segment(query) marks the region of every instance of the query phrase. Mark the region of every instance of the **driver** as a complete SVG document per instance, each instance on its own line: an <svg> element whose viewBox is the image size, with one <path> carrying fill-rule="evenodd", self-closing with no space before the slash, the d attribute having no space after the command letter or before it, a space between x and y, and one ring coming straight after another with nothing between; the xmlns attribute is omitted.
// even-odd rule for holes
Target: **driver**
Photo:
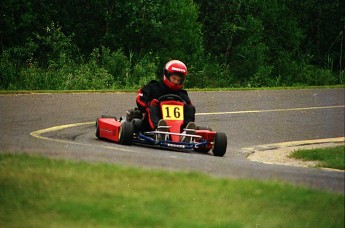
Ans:
<svg viewBox="0 0 345 228"><path fill-rule="evenodd" d="M160 111L159 103L157 99L162 96L168 94L174 94L179 96L185 101L184 110L184 124L182 127L182 129L186 128L186 131L190 130L192 131L196 129L195 120L195 107L193 106L191 101L186 90L182 89L184 83L186 79L187 72L187 68L185 64L178 60L171 60L164 67L162 80L158 81L153 80L139 90L137 95L136 102L139 109L142 113L145 113L145 121L147 129L156 129L160 130L164 129L164 126L167 126L166 122L162 118L161 109Z"/></svg>

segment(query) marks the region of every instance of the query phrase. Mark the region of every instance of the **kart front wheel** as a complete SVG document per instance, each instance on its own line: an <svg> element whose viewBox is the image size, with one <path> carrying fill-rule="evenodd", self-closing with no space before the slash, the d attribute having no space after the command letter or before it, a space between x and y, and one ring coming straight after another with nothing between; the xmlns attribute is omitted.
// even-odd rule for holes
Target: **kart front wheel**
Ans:
<svg viewBox="0 0 345 228"><path fill-rule="evenodd" d="M133 128L133 124L130 122L123 122L120 128L119 133L119 143L123 145L131 145L132 143L133 137L133 133L134 129Z"/></svg>
<svg viewBox="0 0 345 228"><path fill-rule="evenodd" d="M227 143L227 137L225 133L221 132L217 132L215 135L214 142L213 150L212 151L214 156L217 156L222 157L226 153Z"/></svg>

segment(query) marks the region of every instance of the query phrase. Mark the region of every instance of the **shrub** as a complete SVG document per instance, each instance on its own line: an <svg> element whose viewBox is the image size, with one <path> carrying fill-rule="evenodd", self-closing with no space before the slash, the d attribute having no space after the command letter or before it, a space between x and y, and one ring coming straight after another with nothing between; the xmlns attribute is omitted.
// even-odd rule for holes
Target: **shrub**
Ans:
<svg viewBox="0 0 345 228"><path fill-rule="evenodd" d="M130 69L130 64L128 59L121 50L118 50L113 52L112 53L110 49L105 47L101 47L101 49L95 48L93 52L91 53L90 58L90 62L96 66L97 65L101 68L105 69L110 75L112 75L113 80L112 80L115 85L119 87L127 86L126 85L127 80L128 82L128 76Z"/></svg>
<svg viewBox="0 0 345 228"><path fill-rule="evenodd" d="M17 80L15 80L19 77L18 75L18 71L16 68L16 67L11 60L10 55L7 51L4 51L1 56L0 61L0 71L1 75L0 80L0 89L7 89L11 88L14 89L16 88Z"/></svg>
<svg viewBox="0 0 345 228"><path fill-rule="evenodd" d="M103 68L98 67L98 66L91 63L87 63L89 64L84 64L80 65L77 69L73 70L73 72L69 73L67 77L67 81L65 83L65 89L73 89L82 90L89 89L93 90L110 88L112 85L113 79L111 75Z"/></svg>
<svg viewBox="0 0 345 228"><path fill-rule="evenodd" d="M201 65L204 67L197 68L193 66L192 65L189 69L190 74L187 77L186 87L190 87L202 88L223 87L229 86L235 84L234 78L232 73L228 65L224 64L220 64L211 62L205 62L205 63ZM201 70L196 70L199 69Z"/></svg>

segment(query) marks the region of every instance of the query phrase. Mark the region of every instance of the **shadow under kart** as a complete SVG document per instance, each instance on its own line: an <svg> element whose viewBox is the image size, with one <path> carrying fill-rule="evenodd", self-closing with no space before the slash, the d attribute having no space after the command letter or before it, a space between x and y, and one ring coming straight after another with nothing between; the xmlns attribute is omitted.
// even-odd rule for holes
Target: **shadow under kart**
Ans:
<svg viewBox="0 0 345 228"><path fill-rule="evenodd" d="M207 127L197 127L196 130L188 130L188 135L185 129L181 131L181 127L184 122L184 102L182 98L173 94L169 94L163 96L158 99L162 114L163 119L166 121L167 125L165 130L143 131L143 119L135 118L130 121L119 121L114 117L102 117L97 119L96 124L96 136L100 139L104 139L124 145L129 145L133 144L157 147L165 149L181 150L185 151L192 150L202 153L207 153L212 150L214 156L219 156L221 157L225 155L227 146L227 137L225 133L221 132L216 132Z"/></svg>

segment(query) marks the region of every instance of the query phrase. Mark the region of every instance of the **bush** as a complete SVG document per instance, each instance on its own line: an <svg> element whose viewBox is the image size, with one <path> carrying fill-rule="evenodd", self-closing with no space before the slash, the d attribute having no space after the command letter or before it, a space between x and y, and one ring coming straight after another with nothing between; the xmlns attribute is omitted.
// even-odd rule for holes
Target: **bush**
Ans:
<svg viewBox="0 0 345 228"><path fill-rule="evenodd" d="M155 64L155 63L150 62L146 63L142 61L139 61L133 68L133 70L130 76L131 79L133 79L134 80L129 80L126 84L130 87L141 87L146 84L153 80L157 79L156 70L157 72L157 67Z"/></svg>
<svg viewBox="0 0 345 228"><path fill-rule="evenodd" d="M97 66L104 69L112 76L113 80L112 80L116 87L121 87L126 86L126 82L128 81L128 77L130 69L130 63L128 59L121 50L118 50L113 52L108 48L102 46L101 49L95 48L93 52L91 53L90 58L90 64L92 61L92 63L95 67Z"/></svg>
<svg viewBox="0 0 345 228"><path fill-rule="evenodd" d="M112 85L113 79L111 75L103 68L98 67L98 66L91 63L87 63L89 64L84 64L79 66L78 68L73 70L74 71L69 74L68 75L67 80L64 85L64 89L88 90L106 89L111 87Z"/></svg>
<svg viewBox="0 0 345 228"><path fill-rule="evenodd" d="M281 62L279 66L280 70L275 69L274 73L281 72L278 76L281 86L305 86L332 85L337 84L338 80L336 76L328 69L321 69L317 67L307 63L299 63L295 61L288 62L289 61Z"/></svg>
<svg viewBox="0 0 345 228"><path fill-rule="evenodd" d="M315 67L317 66L309 65L305 65L302 70L301 73L301 77L304 82L308 85L333 85L337 83L337 79L333 73L328 69L322 69Z"/></svg>
<svg viewBox="0 0 345 228"><path fill-rule="evenodd" d="M35 47L37 46L33 54L33 59L34 57L40 67L46 68L49 64L50 61L60 61L61 55L65 55L68 58L72 59L76 59L78 55L78 49L75 44L73 44L72 40L72 36L66 36L62 31L61 26L57 25L53 22L43 30L40 34L36 33L32 34L34 35L33 39L29 39L28 44Z"/></svg>
<svg viewBox="0 0 345 228"><path fill-rule="evenodd" d="M0 89L7 89L11 88L12 89L16 89L17 80L15 80L19 77L18 75L18 71L15 66L11 60L10 55L8 52L9 51L4 51L1 56L0 63L0 70L1 74L0 81Z"/></svg>
<svg viewBox="0 0 345 228"><path fill-rule="evenodd" d="M263 65L258 67L256 72L250 77L246 86L249 87L256 87L275 86L279 86L279 85L278 81L271 80L270 77L273 67L271 66L263 66Z"/></svg>
<svg viewBox="0 0 345 228"><path fill-rule="evenodd" d="M189 69L189 74L187 77L187 81L186 86L188 87L203 88L211 88L220 87L233 86L235 82L234 79L232 72L230 70L229 66L225 64L219 65L221 64L210 62L206 62L201 66L203 67L198 68L191 66ZM199 69L201 70L196 70Z"/></svg>

